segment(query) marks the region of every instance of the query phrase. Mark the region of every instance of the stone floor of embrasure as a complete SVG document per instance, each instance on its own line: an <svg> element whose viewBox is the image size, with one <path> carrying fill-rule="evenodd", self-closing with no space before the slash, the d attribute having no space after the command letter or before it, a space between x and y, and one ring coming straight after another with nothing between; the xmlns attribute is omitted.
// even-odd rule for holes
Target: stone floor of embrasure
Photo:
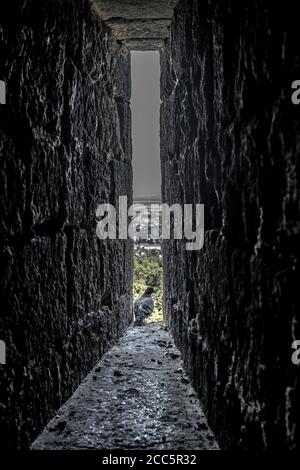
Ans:
<svg viewBox="0 0 300 470"><path fill-rule="evenodd" d="M126 333L112 349L107 352L32 445L32 449L117 449L198 450L217 449L218 445L208 425L195 392L183 370L179 351L175 346L172 338L163 325L158 323L128 329Z"/></svg>

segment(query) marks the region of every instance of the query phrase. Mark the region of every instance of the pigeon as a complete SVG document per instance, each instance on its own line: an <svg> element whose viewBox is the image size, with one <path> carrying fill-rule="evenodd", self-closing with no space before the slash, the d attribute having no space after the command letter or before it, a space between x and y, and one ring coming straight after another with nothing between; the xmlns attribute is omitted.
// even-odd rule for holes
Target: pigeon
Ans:
<svg viewBox="0 0 300 470"><path fill-rule="evenodd" d="M153 287L148 287L145 291L134 303L134 307L135 321L134 326L143 326L145 317L149 317L152 313L154 308L154 304L151 295L154 291Z"/></svg>

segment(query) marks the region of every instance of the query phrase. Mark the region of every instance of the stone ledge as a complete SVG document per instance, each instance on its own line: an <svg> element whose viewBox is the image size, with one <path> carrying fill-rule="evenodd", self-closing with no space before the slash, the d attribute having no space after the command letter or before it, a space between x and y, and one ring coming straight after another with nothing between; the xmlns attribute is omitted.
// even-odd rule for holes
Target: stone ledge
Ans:
<svg viewBox="0 0 300 470"><path fill-rule="evenodd" d="M118 40L123 41L129 49L142 50L156 50L162 47L164 39L168 38L168 29L173 17L173 12L178 0L154 0L150 2L146 0L123 0L93 0L97 11L104 22L112 29L113 33Z"/></svg>

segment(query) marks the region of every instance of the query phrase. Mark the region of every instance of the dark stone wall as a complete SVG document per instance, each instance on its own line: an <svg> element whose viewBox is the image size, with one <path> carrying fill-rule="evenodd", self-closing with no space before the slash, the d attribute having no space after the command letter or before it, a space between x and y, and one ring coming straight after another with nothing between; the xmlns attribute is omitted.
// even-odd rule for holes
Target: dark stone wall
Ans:
<svg viewBox="0 0 300 470"><path fill-rule="evenodd" d="M7 83L7 104L0 107L0 209L1 213L0 266L0 338L7 343L7 365L0 368L0 401L1 447L26 448L54 413L69 396L103 353L127 327L131 316L132 244L126 241L99 241L96 236L96 208L102 202L116 203L119 195L127 195L131 204L131 178L130 57L128 52L117 43L93 11L88 0L10 0L0 12L0 78Z"/></svg>
<svg viewBox="0 0 300 470"><path fill-rule="evenodd" d="M201 251L187 252L182 241L165 242L163 248L165 264L165 314L177 344L183 352L185 363L197 389L210 423L222 448L261 449L293 449L299 441L299 368L291 363L292 341L300 338L299 317L299 202L300 111L291 102L291 83L300 77L300 60L297 33L299 25L293 23L293 4L258 0L233 1L227 0L182 0L178 4L168 40L161 54L162 75L161 140L164 203L205 203L205 244Z"/></svg>

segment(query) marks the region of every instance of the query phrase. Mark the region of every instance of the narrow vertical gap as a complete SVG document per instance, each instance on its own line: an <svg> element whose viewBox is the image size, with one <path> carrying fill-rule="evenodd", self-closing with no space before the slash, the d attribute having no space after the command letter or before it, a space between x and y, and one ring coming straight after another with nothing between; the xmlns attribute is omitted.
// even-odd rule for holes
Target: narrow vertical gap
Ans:
<svg viewBox="0 0 300 470"><path fill-rule="evenodd" d="M160 159L159 124L160 92L160 74L159 51L132 51L131 56L132 90L131 106L132 108L132 128L133 150L133 176L134 200L151 201L160 201L161 180Z"/></svg>
<svg viewBox="0 0 300 470"><path fill-rule="evenodd" d="M132 96L131 100L132 120L133 166L133 190L134 202L139 218L139 235L135 237L133 296L135 300L144 293L147 287L153 287L154 310L151 316L145 318L145 323L163 320L162 301L163 268L162 263L160 236L153 233L153 225L159 232L160 222L160 212L157 206L161 203L161 174L160 151L160 61L159 51L131 51ZM142 210L138 211L138 204Z"/></svg>

